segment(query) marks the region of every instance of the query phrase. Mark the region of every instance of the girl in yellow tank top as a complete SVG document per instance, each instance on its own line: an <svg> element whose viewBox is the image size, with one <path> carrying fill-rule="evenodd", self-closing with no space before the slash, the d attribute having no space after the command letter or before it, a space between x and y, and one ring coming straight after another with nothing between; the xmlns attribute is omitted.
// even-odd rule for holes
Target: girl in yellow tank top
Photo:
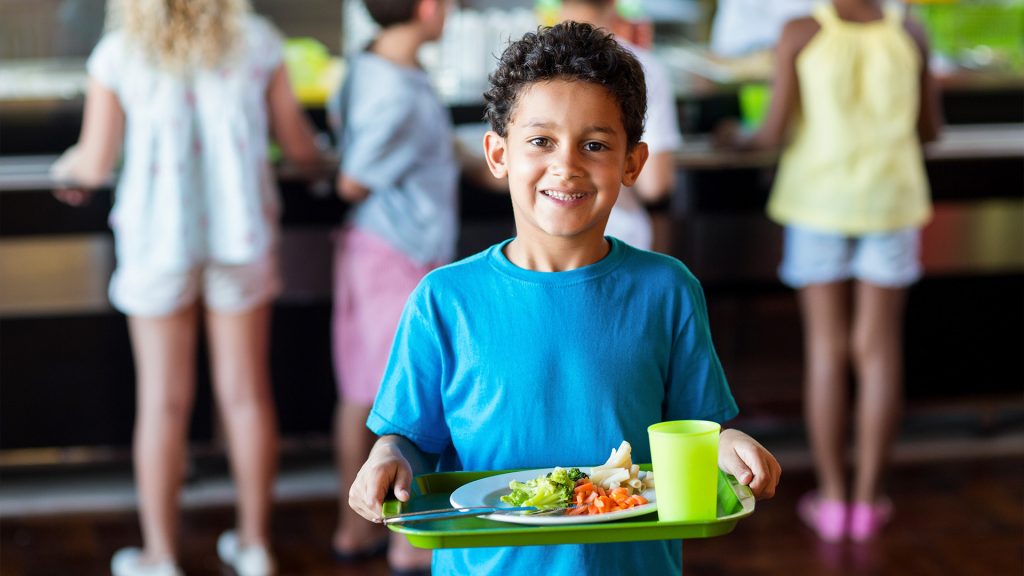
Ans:
<svg viewBox="0 0 1024 576"><path fill-rule="evenodd" d="M889 6L880 20L865 22L843 21L832 4L818 5L813 18L820 28L795 59L800 106L793 119L792 139L784 151L768 209L771 218L781 223L850 234L885 231L923 225L930 214L929 196L917 129L919 112L922 53L904 28L901 10Z"/></svg>
<svg viewBox="0 0 1024 576"><path fill-rule="evenodd" d="M798 514L824 540L868 540L888 521L892 506L880 488L889 445L897 426L901 393L903 316L906 288L919 274L918 241L920 228L930 216L929 192L923 164L921 142L934 139L939 128L937 94L928 70L928 51L923 31L896 7L884 6L878 0L837 0L818 6L811 17L788 22L780 38L772 102L763 127L753 136L733 143L738 147L771 148L785 145L768 207L768 216L786 227L781 278L797 289L804 324L806 416L819 487L800 500ZM844 466L848 424L856 421L856 469L849 480ZM847 416L847 376L851 362L858 379L859 395L853 420Z"/></svg>

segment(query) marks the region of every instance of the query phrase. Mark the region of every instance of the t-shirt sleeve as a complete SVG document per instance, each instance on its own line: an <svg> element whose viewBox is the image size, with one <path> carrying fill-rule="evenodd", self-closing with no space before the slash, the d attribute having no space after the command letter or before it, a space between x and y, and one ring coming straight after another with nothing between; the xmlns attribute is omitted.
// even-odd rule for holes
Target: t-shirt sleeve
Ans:
<svg viewBox="0 0 1024 576"><path fill-rule="evenodd" d="M407 438L425 453L440 454L452 441L444 415L441 392L441 377L444 366L442 348L439 337L439 324L428 305L427 291L421 285L411 296L402 315L382 382L366 425L377 435L396 434Z"/></svg>
<svg viewBox="0 0 1024 576"><path fill-rule="evenodd" d="M284 62L284 41L281 34L271 22L259 16L250 16L249 24L250 41L250 53L255 60L257 65L270 73Z"/></svg>
<svg viewBox="0 0 1024 576"><path fill-rule="evenodd" d="M123 34L115 32L103 36L88 58L86 68L89 76L103 86L115 92L119 92L120 84L120 76L119 71L123 69L124 41Z"/></svg>
<svg viewBox="0 0 1024 576"><path fill-rule="evenodd" d="M738 408L729 388L722 366L713 345L705 300L701 286L694 277L689 276L689 281L684 283L684 299L689 301L689 312L683 321L675 340L666 398L664 420L691 419L709 420L721 423L734 418L738 413Z"/></svg>
<svg viewBox="0 0 1024 576"><path fill-rule="evenodd" d="M420 151L417 147L418 136L412 132L420 124L416 122L416 107L409 94L399 92L396 97L368 100L361 98L352 98L359 101L347 114L345 120L350 126L345 130L351 135L344 143L341 169L345 174L371 189L387 188L397 185L413 168L420 158ZM361 97L366 95L365 90L359 90Z"/></svg>

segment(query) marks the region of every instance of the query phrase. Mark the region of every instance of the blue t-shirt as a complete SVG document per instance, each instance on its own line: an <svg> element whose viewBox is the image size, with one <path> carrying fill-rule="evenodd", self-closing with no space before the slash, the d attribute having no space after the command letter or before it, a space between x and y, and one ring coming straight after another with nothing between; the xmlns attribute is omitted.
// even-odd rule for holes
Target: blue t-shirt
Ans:
<svg viewBox="0 0 1024 576"><path fill-rule="evenodd" d="M488 470L601 464L622 440L630 441L634 463L651 462L647 426L664 420L701 419L724 422L738 413L712 342L703 294L698 281L680 261L664 255L642 251L609 237L610 253L599 262L573 271L549 273L526 270L513 265L502 252L507 241L469 258L431 272L410 296L401 320L383 382L367 423L375 433L404 435L426 453L441 454L439 470ZM629 543L437 550L434 554L434 575L494 574L503 576L548 574L679 574L682 567L678 540Z"/></svg>
<svg viewBox="0 0 1024 576"><path fill-rule="evenodd" d="M449 111L437 96L428 74L423 70L400 66L371 52L362 52L350 58L347 94L342 91L345 102L336 102L341 123L340 147L342 155L341 170L371 190L371 194L350 213L349 222L376 235L421 265L449 263L454 258L458 229L457 197L459 169Z"/></svg>

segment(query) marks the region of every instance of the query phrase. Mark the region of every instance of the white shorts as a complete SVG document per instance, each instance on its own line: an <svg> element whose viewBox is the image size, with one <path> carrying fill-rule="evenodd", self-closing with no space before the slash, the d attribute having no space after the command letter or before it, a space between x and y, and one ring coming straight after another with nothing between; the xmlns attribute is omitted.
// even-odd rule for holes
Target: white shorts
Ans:
<svg viewBox="0 0 1024 576"><path fill-rule="evenodd" d="M255 262L241 265L231 265L210 263L182 272L162 273L118 267L113 274L109 289L109 297L114 307L123 313L134 316L165 316L184 309L196 302L201 296L206 307L217 312L233 313L246 311L275 298L281 291L282 284L275 254L271 252Z"/></svg>
<svg viewBox="0 0 1024 576"><path fill-rule="evenodd" d="M801 288L809 285L831 283L855 279L878 286L894 288L907 287L921 277L920 250L920 228L913 228L854 236L849 236L839 233L825 232L794 226L786 226L782 262L779 268L779 276L783 283L793 288Z"/></svg>

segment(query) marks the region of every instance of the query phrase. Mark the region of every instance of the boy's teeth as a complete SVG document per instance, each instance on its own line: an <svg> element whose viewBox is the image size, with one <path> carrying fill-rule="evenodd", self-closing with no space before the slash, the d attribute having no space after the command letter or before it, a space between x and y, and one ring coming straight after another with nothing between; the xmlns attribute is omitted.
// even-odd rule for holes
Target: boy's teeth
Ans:
<svg viewBox="0 0 1024 576"><path fill-rule="evenodd" d="M582 198L586 195L584 194L566 194L549 190L542 192L548 196L558 200L564 201L575 200Z"/></svg>

